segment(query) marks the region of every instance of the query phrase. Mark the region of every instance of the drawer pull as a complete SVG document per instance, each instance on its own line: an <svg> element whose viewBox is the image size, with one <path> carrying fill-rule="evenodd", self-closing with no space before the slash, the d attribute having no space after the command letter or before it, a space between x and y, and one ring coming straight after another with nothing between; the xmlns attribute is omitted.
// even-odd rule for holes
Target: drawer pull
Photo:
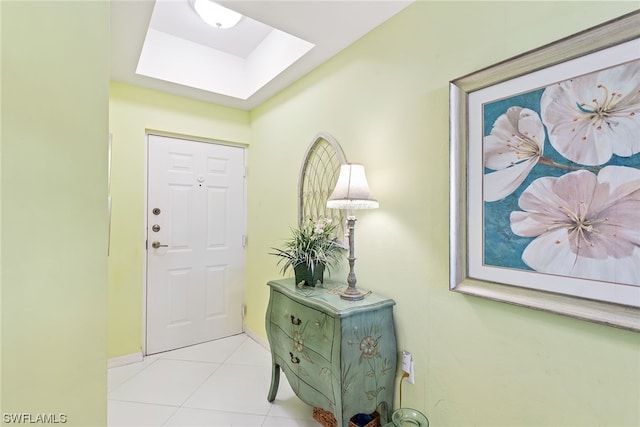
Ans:
<svg viewBox="0 0 640 427"><path fill-rule="evenodd" d="M289 352L291 358L291 362L295 364L296 364L300 363L300 359L298 357L294 356L292 352Z"/></svg>
<svg viewBox="0 0 640 427"><path fill-rule="evenodd" d="M291 315L291 323L294 325L300 325L302 323L300 319L295 317L294 315Z"/></svg>

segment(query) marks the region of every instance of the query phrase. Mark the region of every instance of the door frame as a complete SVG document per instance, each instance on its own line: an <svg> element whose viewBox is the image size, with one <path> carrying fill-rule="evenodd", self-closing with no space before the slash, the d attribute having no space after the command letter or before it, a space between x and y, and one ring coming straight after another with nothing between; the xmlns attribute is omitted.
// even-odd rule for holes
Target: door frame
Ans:
<svg viewBox="0 0 640 427"><path fill-rule="evenodd" d="M143 256L142 293L143 291L142 306L142 335L141 350L143 357L147 356L147 279L148 257L147 243L149 238L148 233L148 223L147 219L148 207L148 189L149 181L148 177L149 161L149 136L157 136L188 140L194 142L219 145L229 146L243 149L244 172L243 189L243 214L241 220L244 237L246 242L247 226L246 222L247 216L247 170L248 144L238 143L214 139L154 130L146 129L144 140L144 185L143 232L141 244L144 249ZM245 283L243 283L243 292L246 288L246 262L245 264ZM245 331L244 318L243 313L242 326L242 330ZM244 305L244 291L243 293L243 307Z"/></svg>

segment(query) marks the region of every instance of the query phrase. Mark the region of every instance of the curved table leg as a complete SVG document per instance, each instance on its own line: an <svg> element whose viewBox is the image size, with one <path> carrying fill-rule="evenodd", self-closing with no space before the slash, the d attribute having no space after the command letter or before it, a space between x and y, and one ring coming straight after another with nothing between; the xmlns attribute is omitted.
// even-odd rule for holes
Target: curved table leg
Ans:
<svg viewBox="0 0 640 427"><path fill-rule="evenodd" d="M272 370L271 383L267 399L270 403L274 401L276 396L279 384L280 372L280 367L277 363L272 363Z"/></svg>
<svg viewBox="0 0 640 427"><path fill-rule="evenodd" d="M387 402L388 401L385 401L381 402L378 408L378 413L380 414L381 418L381 423L390 423L391 421L390 417L391 417L389 406Z"/></svg>

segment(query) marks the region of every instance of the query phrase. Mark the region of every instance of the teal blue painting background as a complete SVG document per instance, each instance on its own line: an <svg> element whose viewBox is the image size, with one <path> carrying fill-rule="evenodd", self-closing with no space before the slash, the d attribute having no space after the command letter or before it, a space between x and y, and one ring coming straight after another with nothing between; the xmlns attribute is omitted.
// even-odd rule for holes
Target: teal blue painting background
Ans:
<svg viewBox="0 0 640 427"><path fill-rule="evenodd" d="M546 176L558 177L570 171L546 165L537 164L526 179L515 192L502 200L494 202L484 202L483 211L483 219L484 231L483 235L484 251L483 257L484 265L511 268L525 270L532 270L521 260L521 255L525 248L534 239L517 236L511 230L509 217L512 211L521 210L518 206L518 200L523 191L536 179ZM483 136L489 135L495 121L511 107L516 106L531 109L540 115L540 100L545 88L542 88L483 105ZM560 164L582 168L586 167L572 162L557 153L548 141L548 135L545 127L545 135L544 156ZM609 162L601 167L609 165L619 165L640 168L640 153L627 158L619 157L614 155ZM483 172L488 173L493 171L485 168Z"/></svg>

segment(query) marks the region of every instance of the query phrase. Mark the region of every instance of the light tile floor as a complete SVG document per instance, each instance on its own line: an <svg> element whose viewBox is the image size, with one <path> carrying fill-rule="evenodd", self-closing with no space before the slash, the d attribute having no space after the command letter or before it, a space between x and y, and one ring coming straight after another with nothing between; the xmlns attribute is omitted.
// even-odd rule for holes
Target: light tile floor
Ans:
<svg viewBox="0 0 640 427"><path fill-rule="evenodd" d="M146 426L273 427L317 427L321 425L312 419L312 408L297 398L291 389L284 375L282 374L276 400L270 404L266 398L270 384L271 368L270 352L243 333L227 338L146 357L143 362L108 369L108 418L110 427L123 426L139 427Z"/></svg>

